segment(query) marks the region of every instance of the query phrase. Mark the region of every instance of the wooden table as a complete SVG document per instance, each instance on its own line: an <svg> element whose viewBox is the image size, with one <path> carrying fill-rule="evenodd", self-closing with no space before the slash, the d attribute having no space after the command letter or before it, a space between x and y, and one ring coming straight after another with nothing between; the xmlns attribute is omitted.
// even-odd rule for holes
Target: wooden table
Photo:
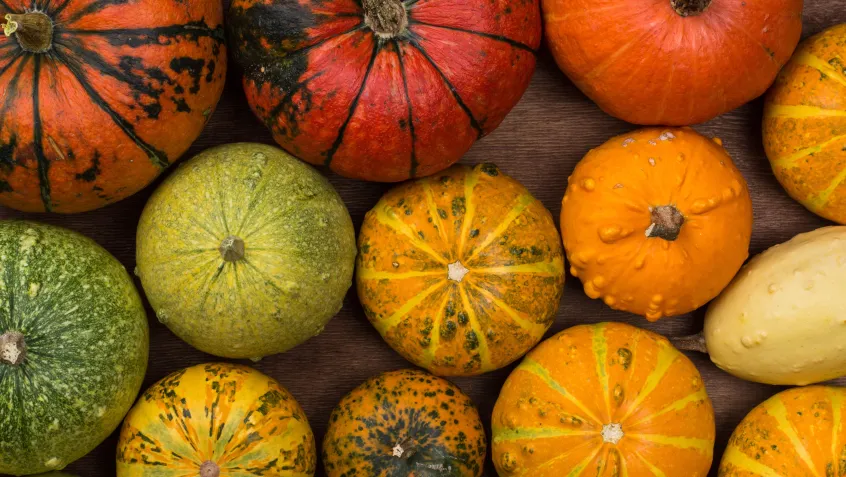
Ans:
<svg viewBox="0 0 846 477"><path fill-rule="evenodd" d="M462 161L467 163L492 162L524 184L558 218L568 175L587 151L613 136L635 128L604 114L569 82L544 48L529 91L496 132L479 142ZM245 362L281 381L304 408L320 445L332 409L347 392L374 374L410 365L383 342L364 314L352 289L341 312L333 319L322 334L288 353L268 357L256 364ZM750 254L755 254L796 235L828 224L789 198L773 177L762 147L761 132L762 100L752 103L696 128L703 134L720 137L749 184L754 208L754 227ZM142 208L157 183L131 198L98 211L70 216L26 214L0 209L0 218L26 218L63 226L88 235L115 255L131 271L135 266L135 230ZM782 389L741 381L717 369L704 355L688 354L702 373L716 410L717 438L712 476L716 476L719 460L733 429L751 408ZM613 311L600 301L587 298L578 279L568 276L559 314L547 336L577 324L610 321L626 322L672 337L698 332L702 326L704 310L656 323L625 313ZM246 141L273 144L270 134L249 111L237 76L230 74L224 96L208 127L189 152L188 157L213 145ZM182 367L217 360L188 346L157 321L148 306L151 334L150 361L144 387ZM330 180L341 194L357 226L388 186L352 181L330 174ZM489 420L498 392L513 366L483 376L454 380L476 403L490 433ZM804 12L805 37L837 23L846 22L846 0L808 0ZM115 434L87 456L67 468L83 477L103 477L115 475ZM485 476L496 476L489 457Z"/></svg>

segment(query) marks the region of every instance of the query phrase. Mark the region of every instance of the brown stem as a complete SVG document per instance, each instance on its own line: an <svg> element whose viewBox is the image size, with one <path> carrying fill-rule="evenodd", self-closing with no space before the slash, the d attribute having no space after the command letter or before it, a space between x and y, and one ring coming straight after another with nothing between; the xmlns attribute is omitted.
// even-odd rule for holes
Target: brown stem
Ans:
<svg viewBox="0 0 846 477"><path fill-rule="evenodd" d="M4 32L7 37L15 35L22 49L31 53L44 53L52 47L53 27L53 22L46 14L39 12L30 12L22 14L7 14L5 18L7 22L3 27Z"/></svg>
<svg viewBox="0 0 846 477"><path fill-rule="evenodd" d="M682 17L695 16L703 13L709 6L712 0L670 0L670 3L673 9Z"/></svg>
<svg viewBox="0 0 846 477"><path fill-rule="evenodd" d="M671 205L653 207L651 212L652 218L652 223L646 231L646 236L652 238L657 237L665 240L672 241L676 240L685 221L684 217L678 209Z"/></svg>
<svg viewBox="0 0 846 477"><path fill-rule="evenodd" d="M697 333L699 334L683 337L670 339L671 343L678 349L684 351L694 351L707 354L708 352L706 341L702 333Z"/></svg>
<svg viewBox="0 0 846 477"><path fill-rule="evenodd" d="M241 238L234 236L229 236L223 240L219 248L219 250L223 259L228 262L237 262L245 257L245 243Z"/></svg>
<svg viewBox="0 0 846 477"><path fill-rule="evenodd" d="M206 461L201 464L200 469L200 477L219 477L220 473L220 469L218 465L211 461Z"/></svg>
<svg viewBox="0 0 846 477"><path fill-rule="evenodd" d="M404 32L408 25L408 15L405 7L401 0L363 0L362 3L365 14L365 23L376 35L388 39L393 38Z"/></svg>
<svg viewBox="0 0 846 477"><path fill-rule="evenodd" d="M15 331L10 331L0 335L0 362L8 365L17 366L25 360L27 349L23 333Z"/></svg>

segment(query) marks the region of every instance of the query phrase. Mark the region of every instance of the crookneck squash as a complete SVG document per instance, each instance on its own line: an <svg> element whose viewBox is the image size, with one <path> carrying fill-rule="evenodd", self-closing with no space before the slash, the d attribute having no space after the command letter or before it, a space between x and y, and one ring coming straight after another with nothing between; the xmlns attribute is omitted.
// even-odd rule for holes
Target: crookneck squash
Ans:
<svg viewBox="0 0 846 477"><path fill-rule="evenodd" d="M792 389L779 393L753 409L734 431L720 465L718 477L836 477L846 475L846 428L843 423L846 412L846 389L838 387L812 386Z"/></svg>
<svg viewBox="0 0 846 477"><path fill-rule="evenodd" d="M473 403L458 387L447 381L418 370L401 370L382 374L369 379L342 399L331 415L326 436L323 443L323 463L328 477L364 476L368 477L427 476L478 477L482 476L487 447L484 429L478 413Z"/></svg>
<svg viewBox="0 0 846 477"><path fill-rule="evenodd" d="M681 126L703 122L736 108L763 94L770 85L797 45L802 29L803 0L542 0L545 30L550 48L559 66L581 90L609 114L634 124Z"/></svg>
<svg viewBox="0 0 846 477"><path fill-rule="evenodd" d="M524 94L534 70L542 32L538 0L469 1L465 0L233 0L227 19L230 43L242 68L247 99L256 115L270 128L276 141L294 155L313 164L326 165L343 176L374 181L395 182L438 172L460 159L477 139L493 131Z"/></svg>
<svg viewBox="0 0 846 477"><path fill-rule="evenodd" d="M786 67L782 71L767 97L764 111L763 136L765 149L777 179L791 196L813 212L827 219L846 224L846 132L846 24L841 24L805 40Z"/></svg>
<svg viewBox="0 0 846 477"><path fill-rule="evenodd" d="M65 229L29 222L2 221L0 225L0 474L24 475L60 469L91 451L116 429L136 398L146 371L148 352L148 325L141 299L124 267L106 251L87 238Z"/></svg>
<svg viewBox="0 0 846 477"><path fill-rule="evenodd" d="M642 315L651 321L696 310L713 298L727 285L748 256L752 225L752 206L746 183L718 139L710 140L687 128L679 129L644 129L613 138L587 154L569 178L561 214L562 236L573 275L580 278L589 297L602 299L613 308Z"/></svg>
<svg viewBox="0 0 846 477"><path fill-rule="evenodd" d="M548 477L588 475L600 477L630 476L705 477L711 467L715 435L714 411L700 375L693 363L659 335L620 323L575 326L550 338L531 351L508 378L495 405L492 417L493 460L500 476Z"/></svg>
<svg viewBox="0 0 846 477"><path fill-rule="evenodd" d="M117 477L243 477L247 476L304 477L315 475L317 457L314 437L303 410L288 391L271 378L251 368L237 365L212 363L199 365L170 374L146 390L128 415L120 432L117 454Z"/></svg>
<svg viewBox="0 0 846 477"><path fill-rule="evenodd" d="M127 197L147 185L171 163L180 157L198 136L222 94L226 68L226 53L222 23L222 6L220 0L6 0L0 1L0 20L5 16L4 34L0 39L0 204L26 211L80 212L95 209Z"/></svg>
<svg viewBox="0 0 846 477"><path fill-rule="evenodd" d="M366 216L359 237L360 252L356 277L359 296L369 319L388 343L411 362L440 375L473 375L500 368L516 360L538 342L554 320L563 291L565 269L560 240L551 215L523 186L489 163L472 167L457 165L440 174L405 184L388 192Z"/></svg>

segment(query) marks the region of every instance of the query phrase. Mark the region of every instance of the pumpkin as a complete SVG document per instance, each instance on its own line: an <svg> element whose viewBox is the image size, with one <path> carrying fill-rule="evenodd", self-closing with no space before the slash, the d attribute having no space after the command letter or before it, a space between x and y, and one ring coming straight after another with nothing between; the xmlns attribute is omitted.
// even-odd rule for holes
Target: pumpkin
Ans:
<svg viewBox="0 0 846 477"><path fill-rule="evenodd" d="M389 372L370 378L343 398L331 415L326 436L323 443L323 463L328 477L364 476L373 477L448 475L454 477L481 477L487 448L484 429L478 413L472 401L458 387L447 381L422 371L409 369Z"/></svg>
<svg viewBox="0 0 846 477"><path fill-rule="evenodd" d="M714 411L700 375L693 363L661 336L621 323L575 326L548 339L532 350L507 379L494 408L492 418L493 461L500 477L515 476L549 477L567 475L623 476L706 477L711 466L715 436Z"/></svg>
<svg viewBox="0 0 846 477"><path fill-rule="evenodd" d="M219 0L100 1L74 0L35 3L22 0L0 1L0 19L5 15L4 35L0 35L0 152L0 204L24 211L80 212L95 209L122 199L142 189L185 152L200 133L221 96L226 72L222 6Z"/></svg>
<svg viewBox="0 0 846 477"><path fill-rule="evenodd" d="M207 353L230 358L258 358L285 351L320 333L329 320L340 310L345 294L351 285L356 251L353 225L347 209L330 183L313 169L274 147L257 144L234 144L208 149L178 169L153 193L142 214L137 231L137 271L148 298L160 321L191 345Z"/></svg>
<svg viewBox="0 0 846 477"><path fill-rule="evenodd" d="M473 166L456 165L441 174L408 183L389 191L365 217L359 237L360 251L356 279L359 297L369 319L387 342L406 359L439 375L474 375L500 368L516 360L538 342L554 320L563 291L565 270L559 236L550 213L518 182L502 173L492 163Z"/></svg>
<svg viewBox="0 0 846 477"><path fill-rule="evenodd" d="M776 177L789 194L811 211L827 219L846 225L846 169L842 166L846 158L846 47L846 23L830 28L804 41L780 75L767 97L764 110L763 135L765 150Z"/></svg>
<svg viewBox="0 0 846 477"><path fill-rule="evenodd" d="M763 94L796 47L801 35L803 0L542 0L546 36L556 62L572 81L607 113L631 123L646 125L684 126L703 122L734 109Z"/></svg>
<svg viewBox="0 0 846 477"><path fill-rule="evenodd" d="M205 477L230 477L252 475L265 475L277 477L295 477L314 476L317 458L314 437L304 412L291 394L273 379L251 368L232 364L211 363L198 365L172 373L149 388L128 415L120 431L117 453L117 477L179 477L189 475Z"/></svg>
<svg viewBox="0 0 846 477"><path fill-rule="evenodd" d="M236 62L243 68L243 85L251 108L281 146L294 155L315 165L325 165L343 176L374 181L395 182L439 172L460 159L477 139L493 131L521 98L534 71L541 38L541 24L538 0L502 0L495 2L456 0L331 0L234 0L228 13L227 27Z"/></svg>
<svg viewBox="0 0 846 477"><path fill-rule="evenodd" d="M840 476L846 474L846 461L843 456L846 451L846 431L842 425L846 395L844 388L836 387L813 386L792 389L779 393L758 406L747 415L733 433L720 465L718 477L796 476Z"/></svg>
<svg viewBox="0 0 846 477"><path fill-rule="evenodd" d="M602 299L610 307L645 316L650 321L695 310L716 296L729 282L747 258L752 226L752 206L746 183L718 139L710 140L689 129L645 129L613 138L584 157L569 178L561 213L562 237L573 275L580 278L589 297Z"/></svg>
<svg viewBox="0 0 846 477"><path fill-rule="evenodd" d="M25 475L60 469L91 451L115 430L136 398L146 371L148 354L148 327L141 299L124 267L106 251L87 238L68 230L32 222L0 221L0 380L0 474Z"/></svg>

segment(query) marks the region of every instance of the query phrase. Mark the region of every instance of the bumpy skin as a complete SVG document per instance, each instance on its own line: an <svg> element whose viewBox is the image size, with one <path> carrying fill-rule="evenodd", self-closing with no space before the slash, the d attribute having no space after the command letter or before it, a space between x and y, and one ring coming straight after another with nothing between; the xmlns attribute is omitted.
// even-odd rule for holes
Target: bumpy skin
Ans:
<svg viewBox="0 0 846 477"><path fill-rule="evenodd" d="M150 303L163 323L181 338L202 351L229 358L257 358L286 351L322 331L325 324L340 310L345 293L351 285L356 252L354 228L346 206L327 180L311 168L275 147L257 144L233 144L207 150L180 167L156 191L144 209L137 232L137 270ZM237 236L245 242L245 256L236 262L224 261L219 248L228 236Z"/></svg>
<svg viewBox="0 0 846 477"><path fill-rule="evenodd" d="M482 476L487 446L485 434L479 415L473 403L458 387L447 381L418 370L401 370L382 374L366 381L343 399L332 413L323 446L323 462L328 477L366 476L371 477L439 476L462 477L478 477Z"/></svg>
<svg viewBox="0 0 846 477"><path fill-rule="evenodd" d="M474 375L500 368L516 360L538 342L554 320L563 291L565 273L563 253L551 213L518 182L502 173L492 164L482 164L471 168L459 164L440 174L403 185L388 192L366 216L359 237L360 253L356 278L359 297L369 319L388 343L408 360L439 375ZM459 278L454 271L461 268L467 273Z"/></svg>
<svg viewBox="0 0 846 477"><path fill-rule="evenodd" d="M580 278L589 297L602 299L613 308L642 315L651 321L692 311L710 301L727 285L748 256L752 225L752 207L747 184L718 139L712 141L687 128L679 129L644 129L614 138L588 153L569 178L561 214L562 236L573 275ZM653 223L652 208L673 205L685 217L678 236L673 242L660 237L647 237L647 231Z"/></svg>
<svg viewBox="0 0 846 477"><path fill-rule="evenodd" d="M92 450L116 428L136 398L146 371L148 354L148 324L139 295L124 267L107 252L88 239L68 230L29 222L0 222L0 335L12 331L23 333L27 348L25 360L16 367L0 360L0 470L0 474L31 474L62 468Z"/></svg>
<svg viewBox="0 0 846 477"><path fill-rule="evenodd" d="M313 164L325 164L343 176L374 181L395 182L440 171L460 159L477 139L494 130L524 94L536 65L536 52L541 42L541 22L538 0L505 0L496 2L456 0L377 0L364 3L398 4L408 17L408 25L394 38L379 37L371 28L372 23L359 0L234 0L227 17L230 44L235 50L235 59L245 71L243 81L247 98L254 112L271 130L277 142L294 155Z"/></svg>
<svg viewBox="0 0 846 477"><path fill-rule="evenodd" d="M693 363L659 335L620 323L575 326L545 341L531 352L508 378L495 405L492 417L493 460L500 477L555 477L565 475L588 475L600 477L630 476L705 477L711 467L715 435L714 412L700 375ZM609 442L603 437L603 428L613 424L621 425L622 437L617 443Z"/></svg>
<svg viewBox="0 0 846 477"><path fill-rule="evenodd" d="M808 477L820 476L833 477L846 475L846 429L843 425L843 417L846 412L846 389L838 387L813 386L788 390L774 396L751 411L734 431L720 465L718 477L766 477L775 476Z"/></svg>
<svg viewBox="0 0 846 477"><path fill-rule="evenodd" d="M0 18L9 13L22 13L34 9L44 11L55 23L52 48L45 54L24 52L17 38L0 35L0 130L0 204L26 211L80 212L95 209L124 198L143 188L186 151L208 120L222 93L226 70L222 6L220 0L94 0L40 1L6 0L0 3Z"/></svg>
<svg viewBox="0 0 846 477"><path fill-rule="evenodd" d="M270 377L245 366L214 363L196 366L176 372L164 378L145 392L127 417L121 430L117 450L117 477L176 477L200 475L200 466L207 461L217 465L220 477L244 477L248 476L297 477L314 476L317 458L314 437L304 412L291 394Z"/></svg>
<svg viewBox="0 0 846 477"><path fill-rule="evenodd" d="M780 74L765 103L763 130L764 146L775 175L790 196L818 215L842 224L846 224L846 134L846 23L831 28L806 40Z"/></svg>
<svg viewBox="0 0 846 477"><path fill-rule="evenodd" d="M801 35L803 0L675 0L681 4L711 3L701 15L682 17L671 5L672 0L542 0L545 30L550 48L559 66L579 88L609 114L634 124L682 126L706 121L740 106L764 93L794 50Z"/></svg>

